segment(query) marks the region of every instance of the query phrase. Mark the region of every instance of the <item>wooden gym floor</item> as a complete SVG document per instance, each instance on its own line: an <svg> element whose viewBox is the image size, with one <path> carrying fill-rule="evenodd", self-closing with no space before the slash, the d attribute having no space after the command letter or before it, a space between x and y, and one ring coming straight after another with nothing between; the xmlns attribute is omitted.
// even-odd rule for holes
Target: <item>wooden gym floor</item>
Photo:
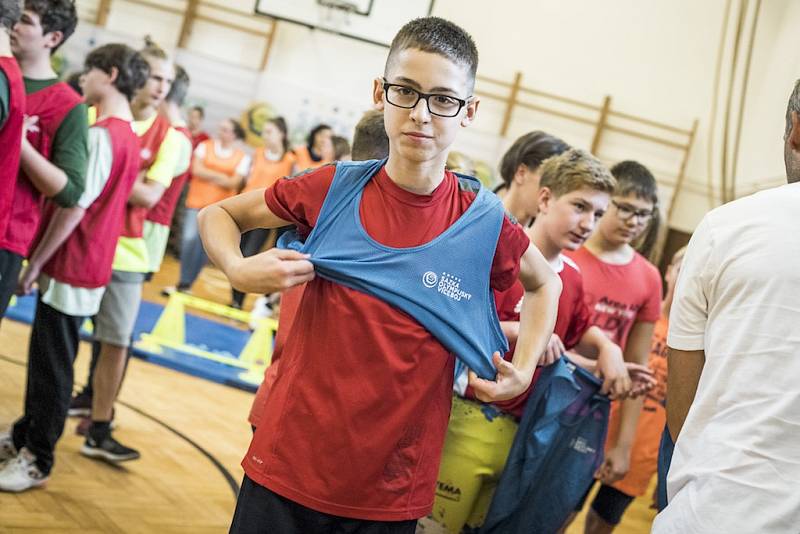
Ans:
<svg viewBox="0 0 800 534"><path fill-rule="evenodd" d="M252 394L173 371L133 358L116 408L118 428L114 433L122 442L141 450L142 459L119 467L88 459L78 453L83 440L75 434L76 419L69 419L57 449L55 467L47 487L17 495L0 493L0 533L70 533L93 534L132 533L227 533L235 502L235 488L241 481L243 473L239 464L250 441L251 433L247 420ZM0 427L4 428L21 414L25 383L29 326L5 319L0 326ZM643 534L649 532L653 514L647 497L635 501L617 532L621 534ZM196 284L196 294L225 303L229 302L229 290L222 274L207 267ZM165 303L159 292L163 286L173 284L177 274L177 263L168 257L163 269L145 289L145 299ZM75 373L76 385L85 382L90 354L89 345L82 342ZM568 533L582 533L581 516ZM252 295L245 304L252 304Z"/></svg>

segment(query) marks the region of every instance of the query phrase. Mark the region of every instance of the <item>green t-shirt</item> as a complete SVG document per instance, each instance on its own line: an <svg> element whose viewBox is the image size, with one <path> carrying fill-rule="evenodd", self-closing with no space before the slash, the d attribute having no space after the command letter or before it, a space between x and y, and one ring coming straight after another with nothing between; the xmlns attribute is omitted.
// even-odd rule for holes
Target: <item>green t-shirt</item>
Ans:
<svg viewBox="0 0 800 534"><path fill-rule="evenodd" d="M71 207L76 206L84 191L88 156L88 129L87 108L85 104L80 103L71 110L63 120L56 132L53 142L50 160L53 164L64 171L67 177L67 184L52 200L57 204L63 207ZM58 79L35 80L24 78L26 94L30 94L58 83Z"/></svg>

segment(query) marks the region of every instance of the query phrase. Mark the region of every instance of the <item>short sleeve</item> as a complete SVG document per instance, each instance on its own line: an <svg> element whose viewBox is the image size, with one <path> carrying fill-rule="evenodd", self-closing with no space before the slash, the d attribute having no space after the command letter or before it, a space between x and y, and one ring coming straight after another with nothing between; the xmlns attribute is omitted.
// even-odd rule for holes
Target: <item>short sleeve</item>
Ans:
<svg viewBox="0 0 800 534"><path fill-rule="evenodd" d="M181 134L181 146L180 155L177 161L174 176L181 176L189 170L191 162L192 150L191 141L185 136Z"/></svg>
<svg viewBox="0 0 800 534"><path fill-rule="evenodd" d="M520 267L520 260L531 242L520 225L511 221L508 216L504 217L496 248L491 271L491 288L498 291L504 291L512 286L514 282L518 279Z"/></svg>
<svg viewBox="0 0 800 534"><path fill-rule="evenodd" d="M9 114L10 100L10 89L8 79L4 71L0 68L0 128L4 125Z"/></svg>
<svg viewBox="0 0 800 534"><path fill-rule="evenodd" d="M661 314L662 287L661 276L657 268L650 263L643 257L640 258L644 267L644 285L646 288L646 299L643 304L637 312L636 321L641 322L655 323L660 318Z"/></svg>
<svg viewBox="0 0 800 534"><path fill-rule="evenodd" d="M713 236L707 215L694 232L684 256L676 285L669 323L668 345L673 348L686 351L703 349L706 325L708 318L708 306L709 284L713 270L712 262L713 250Z"/></svg>
<svg viewBox="0 0 800 534"><path fill-rule="evenodd" d="M237 166L235 171L237 175L246 177L249 174L251 165L251 158L249 155L245 155Z"/></svg>
<svg viewBox="0 0 800 534"><path fill-rule="evenodd" d="M88 132L88 139L89 155L86 174L84 191L78 202L78 206L87 210L100 195L104 189L110 176L113 160L113 153L110 136L108 130L102 127L91 127Z"/></svg>
<svg viewBox="0 0 800 534"><path fill-rule="evenodd" d="M204 141L201 141L197 146L194 151L194 157L198 159L204 159L206 156L206 146Z"/></svg>
<svg viewBox="0 0 800 534"><path fill-rule="evenodd" d="M54 137L50 160L52 164L63 170L67 177L67 183L63 189L53 197L53 201L61 207L71 207L76 205L84 190L84 180L88 156L88 115L87 106L82 103L77 105L68 113L59 126Z"/></svg>
<svg viewBox="0 0 800 534"><path fill-rule="evenodd" d="M335 164L320 167L292 177L281 178L265 191L265 201L269 209L277 216L296 225L301 235L307 236L315 225L336 170Z"/></svg>
<svg viewBox="0 0 800 534"><path fill-rule="evenodd" d="M180 158L181 148L181 140L182 134L173 128L170 128L160 146L155 159L146 174L146 178L162 185L168 188L174 176L177 165Z"/></svg>

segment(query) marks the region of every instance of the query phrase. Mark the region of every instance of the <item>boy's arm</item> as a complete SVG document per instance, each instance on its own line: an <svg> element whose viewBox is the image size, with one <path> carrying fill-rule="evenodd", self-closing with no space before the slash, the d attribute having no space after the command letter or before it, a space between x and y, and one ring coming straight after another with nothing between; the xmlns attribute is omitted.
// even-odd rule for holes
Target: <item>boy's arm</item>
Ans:
<svg viewBox="0 0 800 534"><path fill-rule="evenodd" d="M44 157L32 146L23 131L21 150L20 166L36 189L62 207L70 207L76 205L84 190L84 178L88 156L87 140L88 136L88 124L86 106L80 103L68 113L57 130L53 142L51 161ZM36 127L37 118L26 119L26 127Z"/></svg>
<svg viewBox="0 0 800 534"><path fill-rule="evenodd" d="M630 466L630 455L643 402L643 397L633 399L627 399L623 401L620 409L620 423L619 432L616 443L607 453L603 463L598 473L601 480L607 485L622 479L628 471ZM646 366L655 323L639 321L634 324L630 332L624 356L626 361Z"/></svg>
<svg viewBox="0 0 800 534"><path fill-rule="evenodd" d="M621 349L608 338L598 326L592 326L585 331L575 349L584 354L596 354L596 368L603 380L602 393L608 394L611 399L625 398L631 389L631 382Z"/></svg>
<svg viewBox="0 0 800 534"><path fill-rule="evenodd" d="M673 442L677 441L679 435L695 396L705 361L705 355L704 350L694 350L688 351L675 349L670 346L668 352L667 403L667 425Z"/></svg>
<svg viewBox="0 0 800 534"><path fill-rule="evenodd" d="M295 251L273 248L256 255L244 258L240 249L241 234L254 228L275 228L293 224L274 214L264 202L265 189L260 189L226 199L202 209L198 215L199 230L204 247L211 261L225 273L233 287L240 291L265 294L283 290L312 280L314 276L313 264L308 260L309 256Z"/></svg>
<svg viewBox="0 0 800 534"><path fill-rule="evenodd" d="M470 371L470 384L479 400L486 402L511 399L524 392L530 384L538 361L544 351L553 331L561 288L561 281L534 245L530 244L520 261L519 278L525 290L519 324L519 334L512 362L506 362L497 351L493 356L493 362L498 372L494 381L478 378L474 372Z"/></svg>
<svg viewBox="0 0 800 534"><path fill-rule="evenodd" d="M56 208L52 218L36 249L28 260L28 264L18 282L17 294L24 295L30 293L44 266L58 249L67 239L81 221L86 210L79 206L74 206L70 208Z"/></svg>
<svg viewBox="0 0 800 534"><path fill-rule="evenodd" d="M149 209L153 208L159 201L167 189L162 183L145 178L143 172L137 179L131 191L129 198L129 203L135 206L145 207Z"/></svg>

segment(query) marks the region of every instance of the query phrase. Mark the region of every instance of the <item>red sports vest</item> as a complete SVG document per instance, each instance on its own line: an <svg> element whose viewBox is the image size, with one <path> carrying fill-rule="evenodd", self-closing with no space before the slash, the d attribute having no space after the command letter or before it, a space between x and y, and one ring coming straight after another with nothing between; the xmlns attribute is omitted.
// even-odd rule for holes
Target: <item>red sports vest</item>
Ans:
<svg viewBox="0 0 800 534"><path fill-rule="evenodd" d="M27 132L27 139L45 158L50 159L54 137L63 120L75 106L81 102L81 97L65 83L59 82L46 88L26 95L26 116L38 116L38 121L34 128ZM21 170L20 170L15 190L11 214L5 234L0 242L0 248L27 257L40 222L43 197Z"/></svg>
<svg viewBox="0 0 800 534"><path fill-rule="evenodd" d="M21 72L13 57L0 57L0 69L8 80L9 92L9 100L8 115L0 130L0 184L0 236L4 236L6 231L11 214L11 209L19 168L21 133L26 101L24 84Z"/></svg>
<svg viewBox="0 0 800 534"><path fill-rule="evenodd" d="M96 123L92 128L106 128L111 140L113 160L109 177L100 195L89 207L78 226L43 268L43 272L57 280L77 287L92 288L103 287L109 283L112 272L112 265L118 238L122 227L128 199L139 171L139 139L133 131L129 122L116 118L107 118ZM42 227L45 228L55 209L53 203L47 203L44 213Z"/></svg>
<svg viewBox="0 0 800 534"><path fill-rule="evenodd" d="M155 161L161 145L166 137L170 127L170 121L160 114L157 114L152 125L139 139L141 145L139 170L142 171L150 168ZM122 233L124 237L139 238L143 236L143 231L144 221L147 216L148 208L141 206L136 206L129 204L126 212L125 223Z"/></svg>
<svg viewBox="0 0 800 534"><path fill-rule="evenodd" d="M184 186L189 176L191 165L182 175L174 177L169 188L165 191L160 200L147 214L146 220L168 227L171 223L174 211ZM173 127L182 134L191 142L191 135L187 128L181 126Z"/></svg>

